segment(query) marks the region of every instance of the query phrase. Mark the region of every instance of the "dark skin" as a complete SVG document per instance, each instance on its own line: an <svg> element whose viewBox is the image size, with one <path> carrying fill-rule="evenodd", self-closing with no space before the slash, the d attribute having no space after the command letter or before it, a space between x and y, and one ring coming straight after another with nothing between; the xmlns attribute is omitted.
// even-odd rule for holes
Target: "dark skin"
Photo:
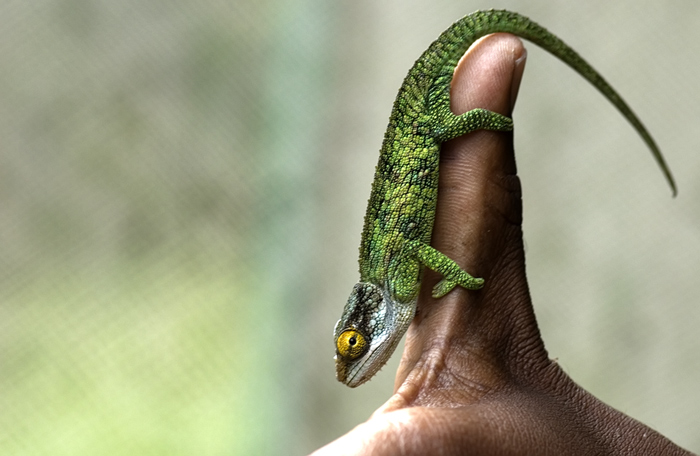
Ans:
<svg viewBox="0 0 700 456"><path fill-rule="evenodd" d="M486 280L484 289L474 292L458 287L442 299L432 299L430 290L440 279L437 274L426 270L418 305L418 312L407 333L405 348L395 381L395 394L365 422L313 455L367 454L376 455L601 455L675 455L690 454L650 428L599 401L575 383L547 353L538 329L526 281L522 229L522 207L520 183L516 173L512 133L479 131L445 143L441 153L439 198L432 245ZM480 106L510 116L524 67L526 54L522 42L510 34L497 34L486 37L471 48L456 70L452 88L452 110L458 114Z"/></svg>

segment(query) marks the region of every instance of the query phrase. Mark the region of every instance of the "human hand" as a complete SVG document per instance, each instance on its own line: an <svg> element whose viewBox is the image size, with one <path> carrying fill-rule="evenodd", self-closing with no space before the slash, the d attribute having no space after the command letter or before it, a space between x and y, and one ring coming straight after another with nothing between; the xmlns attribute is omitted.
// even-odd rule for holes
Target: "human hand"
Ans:
<svg viewBox="0 0 700 456"><path fill-rule="evenodd" d="M458 263L464 269L486 279L481 291L468 291L459 287L441 299L432 299L431 290L440 277L426 269L416 316L407 333L405 349L396 377L394 395L363 424L316 452L315 456L348 454L397 455L465 454L480 455L534 454L538 455L637 454L689 454L658 433L605 404L578 386L547 354L537 326L527 286L521 225L522 209L520 186L516 173L512 133L478 131L445 143L441 152L439 196L432 245ZM452 87L452 110L458 114L480 106L510 116L524 67L526 54L521 41L512 35L498 34L486 37L473 46L457 68Z"/></svg>

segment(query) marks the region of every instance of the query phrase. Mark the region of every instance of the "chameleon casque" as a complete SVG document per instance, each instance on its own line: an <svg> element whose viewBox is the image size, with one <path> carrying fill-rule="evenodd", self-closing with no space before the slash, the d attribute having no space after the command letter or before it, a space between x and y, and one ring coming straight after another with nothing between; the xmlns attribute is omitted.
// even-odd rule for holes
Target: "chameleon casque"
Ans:
<svg viewBox="0 0 700 456"><path fill-rule="evenodd" d="M484 281L465 272L452 260L430 246L437 200L440 144L448 140L480 129L507 131L513 128L512 119L484 109L476 109L460 115L453 114L450 108L450 88L454 70L461 57L475 40L492 33L507 32L533 42L566 63L598 89L633 126L649 147L675 194L676 188L671 174L655 142L638 118L612 87L570 47L544 28L518 13L492 10L475 12L459 20L440 35L420 57L409 71L396 97L381 149L364 223L359 258L360 281L354 287L334 330L337 380L351 387L359 386L374 376L390 357L414 317L423 267L429 267L443 277L431 293L436 299L445 295L458 285L471 290L482 288Z"/></svg>

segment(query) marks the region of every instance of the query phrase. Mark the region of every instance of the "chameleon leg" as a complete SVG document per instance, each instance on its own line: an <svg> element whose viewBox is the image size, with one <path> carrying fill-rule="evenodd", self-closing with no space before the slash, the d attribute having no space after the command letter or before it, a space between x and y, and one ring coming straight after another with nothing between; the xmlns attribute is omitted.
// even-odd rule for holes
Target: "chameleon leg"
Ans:
<svg viewBox="0 0 700 456"><path fill-rule="evenodd" d="M443 142L461 136L470 132L482 129L486 130L505 131L509 131L513 129L513 122L511 118L502 115L485 109L478 108L459 115L454 115L451 111L435 117L437 125L432 129L438 141Z"/></svg>
<svg viewBox="0 0 700 456"><path fill-rule="evenodd" d="M408 246L409 252L415 256L423 265L441 274L443 278L433 289L432 297L439 298L448 293L457 285L473 290L483 287L484 280L481 278L475 278L460 268L459 265L442 253L428 245L417 241L411 241Z"/></svg>

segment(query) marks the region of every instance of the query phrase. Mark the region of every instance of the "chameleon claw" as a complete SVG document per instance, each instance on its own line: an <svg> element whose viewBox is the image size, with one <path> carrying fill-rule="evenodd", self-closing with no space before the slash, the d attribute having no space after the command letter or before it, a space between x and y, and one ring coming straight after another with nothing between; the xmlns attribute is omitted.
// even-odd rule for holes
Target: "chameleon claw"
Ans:
<svg viewBox="0 0 700 456"><path fill-rule="evenodd" d="M457 284L457 282L446 279L443 279L434 286L432 292L432 297L437 299L444 296L454 289Z"/></svg>

